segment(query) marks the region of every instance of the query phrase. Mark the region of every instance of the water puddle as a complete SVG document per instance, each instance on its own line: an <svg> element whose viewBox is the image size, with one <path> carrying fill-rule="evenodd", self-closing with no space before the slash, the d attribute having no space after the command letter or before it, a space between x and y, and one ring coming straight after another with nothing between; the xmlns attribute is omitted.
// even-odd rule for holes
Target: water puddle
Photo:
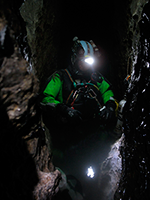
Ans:
<svg viewBox="0 0 150 200"><path fill-rule="evenodd" d="M76 192L69 193L69 194L73 200L80 199L89 200L93 199L95 200L99 200L101 192L100 191L99 185L100 169L101 165L103 162L107 157L111 147L115 140L109 133L103 130L102 132L94 134L81 141L76 145L73 146L65 151L63 155L60 153L58 157L54 157L54 164L55 166L60 168L66 176L68 182L71 188L71 189Z"/></svg>

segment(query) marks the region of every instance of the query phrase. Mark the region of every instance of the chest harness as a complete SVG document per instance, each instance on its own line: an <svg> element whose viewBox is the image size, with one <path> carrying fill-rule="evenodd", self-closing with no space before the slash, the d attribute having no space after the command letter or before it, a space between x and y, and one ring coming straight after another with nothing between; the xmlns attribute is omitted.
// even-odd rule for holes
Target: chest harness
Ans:
<svg viewBox="0 0 150 200"><path fill-rule="evenodd" d="M65 70L66 72L73 85L73 88L68 97L66 101L66 104L70 104L72 108L74 108L74 104L76 101L78 97L81 92L84 92L87 97L93 99L97 102L97 104L101 109L102 107L102 106L99 100L98 100L96 92L91 88L94 87L99 94L100 92L100 91L98 87L93 83L91 83L91 80L87 82L76 83L72 78L70 73L66 68ZM68 102L71 101L71 103Z"/></svg>

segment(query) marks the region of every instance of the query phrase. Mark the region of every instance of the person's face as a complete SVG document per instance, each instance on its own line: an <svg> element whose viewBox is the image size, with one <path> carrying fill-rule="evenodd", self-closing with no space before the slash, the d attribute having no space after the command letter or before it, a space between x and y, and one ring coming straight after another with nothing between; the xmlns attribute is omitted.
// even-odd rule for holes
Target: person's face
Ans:
<svg viewBox="0 0 150 200"><path fill-rule="evenodd" d="M84 72L88 72L89 70L89 68L90 70L92 66L85 62L84 59L85 61L84 50L82 49L80 49L78 53L78 60L79 58L78 62L78 66L80 70Z"/></svg>

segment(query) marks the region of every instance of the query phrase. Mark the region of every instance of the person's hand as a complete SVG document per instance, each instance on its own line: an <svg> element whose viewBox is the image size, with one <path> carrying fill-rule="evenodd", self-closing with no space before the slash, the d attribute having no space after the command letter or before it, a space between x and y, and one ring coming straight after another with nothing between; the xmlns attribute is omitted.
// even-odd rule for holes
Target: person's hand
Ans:
<svg viewBox="0 0 150 200"><path fill-rule="evenodd" d="M105 123L108 123L114 120L115 116L115 110L116 106L115 102L111 101L108 101L104 107L100 110L100 115L101 119L105 121Z"/></svg>
<svg viewBox="0 0 150 200"><path fill-rule="evenodd" d="M79 111L69 107L63 104L58 104L57 107L57 111L58 109L60 113L65 117L67 117L65 118L69 121L67 122L74 123L72 124L78 123L82 121L82 119L81 115L82 115Z"/></svg>
<svg viewBox="0 0 150 200"><path fill-rule="evenodd" d="M67 117L70 122L75 123L82 121L81 113L79 111L72 108L70 108L68 107L66 111L67 111L67 113L68 117Z"/></svg>

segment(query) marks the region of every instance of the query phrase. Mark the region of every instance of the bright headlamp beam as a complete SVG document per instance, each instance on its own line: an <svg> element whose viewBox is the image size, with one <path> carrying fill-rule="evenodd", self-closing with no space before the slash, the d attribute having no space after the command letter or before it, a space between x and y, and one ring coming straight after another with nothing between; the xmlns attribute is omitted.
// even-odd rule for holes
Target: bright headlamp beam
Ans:
<svg viewBox="0 0 150 200"><path fill-rule="evenodd" d="M89 57L84 60L84 61L90 65L92 65L94 63L94 59L91 57Z"/></svg>

